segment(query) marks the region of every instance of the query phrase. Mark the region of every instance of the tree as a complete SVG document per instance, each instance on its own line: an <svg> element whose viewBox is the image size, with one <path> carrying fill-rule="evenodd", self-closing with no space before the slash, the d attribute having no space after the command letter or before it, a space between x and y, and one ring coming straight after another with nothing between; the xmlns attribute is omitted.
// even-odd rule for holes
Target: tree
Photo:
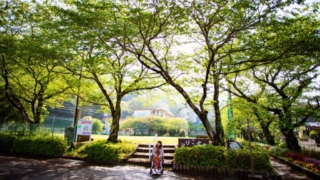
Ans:
<svg viewBox="0 0 320 180"><path fill-rule="evenodd" d="M82 1L68 4L74 9L65 9L57 7L56 8L60 16L56 26L58 26L60 32L72 42L69 47L72 53L73 61L65 58L65 67L72 73L95 83L99 88L102 94L90 96L83 100L96 104L106 106L109 110L112 117L111 129L108 141L113 142L118 142L119 121L121 116L121 102L124 96L131 93L144 90L148 90L158 88L164 84L157 74L151 72L145 67L136 62L136 58L117 46L114 42L115 34L110 28L116 28L120 25L116 20L118 12L117 7L111 2L104 2L94 3L90 1ZM80 71L76 64L81 64ZM98 97L102 95L104 99Z"/></svg>
<svg viewBox="0 0 320 180"><path fill-rule="evenodd" d="M54 44L54 37L50 36L50 32L44 30L48 21L51 13L47 11L46 6L41 6L35 3L29 3L17 0L18 1L4 1L0 3L2 20L0 25L1 31L0 49L1 59L0 75L4 83L5 94L7 99L20 113L25 121L30 124L30 128L33 128L33 124L39 125L45 114L45 108L46 104L54 105L57 102L52 98L60 95L69 89L64 80L64 76L60 75L61 70L59 66L59 47Z"/></svg>
<svg viewBox="0 0 320 180"><path fill-rule="evenodd" d="M186 134L184 132L189 129L188 124L189 123L185 120L181 118L171 118L167 120L167 125L166 125L169 132L169 135L172 136L179 136L182 132L182 134Z"/></svg>
<svg viewBox="0 0 320 180"><path fill-rule="evenodd" d="M257 129L261 129L263 134L266 139L267 143L271 145L275 145L274 137L269 129L270 125L274 120L275 119L273 115L262 107L259 107L259 105L252 103L248 102L244 99L240 98L234 98L232 101L232 106L234 113L234 118L231 123L232 126L236 127L244 133L241 133L247 135L247 128L246 119L249 118L251 126L253 126Z"/></svg>
<svg viewBox="0 0 320 180"><path fill-rule="evenodd" d="M164 1L152 3L137 3L129 1L123 1L127 3L122 9L116 9L120 12L127 13L126 17L118 17L122 27L117 27L117 32L122 35L115 38L119 46L120 46L128 52L134 54L143 65L154 72L162 76L164 80L182 95L187 103L199 117L203 124L209 137L215 145L223 145L223 131L221 123L221 119L219 101L220 81L224 74L228 74L228 70L224 69L225 64L232 63L229 58L230 54L248 50L248 48L238 48L234 45L238 38L247 34L251 31L270 14L279 8L294 2L292 1L268 1L247 3L247 1L165 1ZM197 44L199 50L193 49L195 54L180 53L176 49L183 44L188 43ZM215 116L215 129L211 126L207 116L207 105L213 105ZM208 91L211 86L213 90L213 98L208 100ZM195 95L187 89L191 87L198 93Z"/></svg>
<svg viewBox="0 0 320 180"><path fill-rule="evenodd" d="M92 121L93 122L92 127L92 134L99 134L102 130L104 126L104 125L99 119L93 118Z"/></svg>
<svg viewBox="0 0 320 180"><path fill-rule="evenodd" d="M319 106L319 99L317 95L309 95L313 88L313 83L319 73L317 70L320 64L318 55L319 47L319 35L318 30L319 22L313 13L301 16L297 13L292 12L293 17L285 17L281 19L271 19L269 25L277 27L268 29L267 34L259 32L261 36L265 36L264 42L265 46L260 50L255 52L255 55L247 55L245 56L259 57L268 61L273 60L277 60L263 66L252 67L244 74L236 73L228 82L233 85L233 90L228 89L230 93L232 90L234 95L244 98L249 102L257 104L261 107L277 116L279 120L279 128L286 139L287 147L291 150L296 151L300 151L300 147L298 143L297 139L294 135L294 128L301 126L308 118L314 116ZM248 81L251 87L256 87L256 96L248 88ZM261 103L260 97L265 98ZM303 120L297 121L298 117ZM265 51L268 49L272 49L272 51ZM306 107L299 110L297 110L302 107ZM250 71L251 75L248 74Z"/></svg>

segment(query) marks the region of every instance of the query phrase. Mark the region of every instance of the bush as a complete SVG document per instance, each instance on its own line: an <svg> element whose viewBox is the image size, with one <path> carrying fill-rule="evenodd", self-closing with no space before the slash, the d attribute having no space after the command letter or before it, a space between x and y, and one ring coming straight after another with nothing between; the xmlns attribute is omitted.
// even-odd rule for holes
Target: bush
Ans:
<svg viewBox="0 0 320 180"><path fill-rule="evenodd" d="M225 162L224 156L224 152L225 148L220 146L208 146L196 145L198 146L188 147L183 147L179 148L176 150L174 155L174 159L177 164L193 165L200 166L208 166L223 167L225 166L224 162Z"/></svg>
<svg viewBox="0 0 320 180"><path fill-rule="evenodd" d="M246 149L240 149L236 150L228 150L226 154L226 164L227 164L229 168L240 169L250 169L251 167L250 154L250 150ZM269 159L269 155L267 151L253 150L252 153L253 165L255 170L262 171L260 170L267 171L272 171L273 169L270 163Z"/></svg>
<svg viewBox="0 0 320 180"><path fill-rule="evenodd" d="M99 134L103 129L104 124L98 119L93 118L92 121L93 122L92 127L92 134Z"/></svg>
<svg viewBox="0 0 320 180"><path fill-rule="evenodd" d="M13 143L16 138L17 137L11 134L0 133L0 152L10 152L13 146Z"/></svg>
<svg viewBox="0 0 320 180"><path fill-rule="evenodd" d="M13 141L12 152L29 155L39 155L47 157L53 157L57 156L62 155L64 154L67 148L67 143L64 139L56 137L40 137L28 136L26 137L21 137L17 138Z"/></svg>
<svg viewBox="0 0 320 180"><path fill-rule="evenodd" d="M117 144L121 147L122 157L128 156L129 154L133 152L136 147L136 144L130 143L126 141L122 141L119 145L119 143Z"/></svg>
<svg viewBox="0 0 320 180"><path fill-rule="evenodd" d="M287 146L286 142L281 142L277 145L281 148L286 148Z"/></svg>
<svg viewBox="0 0 320 180"><path fill-rule="evenodd" d="M83 153L85 153L89 159L98 160L100 160L106 162L111 162L109 163L117 162L120 160L121 150L121 145L115 144L107 144L104 142L99 141L88 145L85 147Z"/></svg>
<svg viewBox="0 0 320 180"><path fill-rule="evenodd" d="M182 147L177 149L175 153L174 158L175 163L180 164L198 166L207 166L205 167L211 166L219 168L224 168L226 167L231 168L242 169L246 169L250 168L250 152L248 149L228 150L224 147L220 146L213 146L209 145L205 146L197 145L199 146L187 147ZM270 163L269 158L267 151L262 148L257 150L253 150L253 161L255 170L259 170L272 171L273 169Z"/></svg>
<svg viewBox="0 0 320 180"><path fill-rule="evenodd" d="M184 130L183 130L179 132L178 136L181 137L186 137L186 134Z"/></svg>
<svg viewBox="0 0 320 180"><path fill-rule="evenodd" d="M311 158L314 158L320 160L320 152L315 150L311 150L305 149L303 148L301 151L302 154Z"/></svg>
<svg viewBox="0 0 320 180"><path fill-rule="evenodd" d="M280 156L284 156L288 151L288 149L286 148L275 147L271 147L268 149L268 153L273 155Z"/></svg>

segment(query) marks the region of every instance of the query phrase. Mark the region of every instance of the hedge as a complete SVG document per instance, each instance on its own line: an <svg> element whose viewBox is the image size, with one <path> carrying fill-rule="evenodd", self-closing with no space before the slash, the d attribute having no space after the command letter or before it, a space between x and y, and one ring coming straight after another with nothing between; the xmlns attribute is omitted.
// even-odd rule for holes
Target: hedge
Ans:
<svg viewBox="0 0 320 180"><path fill-rule="evenodd" d="M175 164L179 164L197 166L212 167L221 168L244 169L250 169L250 151L247 149L229 150L224 147L220 146L213 146L209 145L205 146L199 145L198 146L188 147L183 147L176 149L174 157ZM253 150L252 153L254 169L258 171L262 170L265 171L272 171L273 169L270 163L269 158L269 154L265 151L260 150Z"/></svg>
<svg viewBox="0 0 320 180"><path fill-rule="evenodd" d="M48 157L52 157L59 156L64 154L67 148L67 143L64 139L56 137L46 136L42 137L36 136L32 136L18 137L14 135L10 134L5 134L1 133L0 136L0 146L1 152L10 152L27 155L38 155Z"/></svg>
<svg viewBox="0 0 320 180"><path fill-rule="evenodd" d="M13 146L13 143L16 138L16 136L10 134L0 133L0 152L10 152Z"/></svg>
<svg viewBox="0 0 320 180"><path fill-rule="evenodd" d="M116 144L107 144L104 142L96 142L86 146L83 152L85 154L86 154L89 159L98 160L110 163L119 162L120 160L120 156L122 152L121 146Z"/></svg>

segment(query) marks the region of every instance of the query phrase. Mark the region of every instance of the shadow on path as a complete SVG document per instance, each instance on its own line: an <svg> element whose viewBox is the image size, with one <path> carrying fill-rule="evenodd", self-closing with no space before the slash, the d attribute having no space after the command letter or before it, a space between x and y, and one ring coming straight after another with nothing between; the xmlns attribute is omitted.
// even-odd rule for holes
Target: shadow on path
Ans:
<svg viewBox="0 0 320 180"><path fill-rule="evenodd" d="M169 171L165 171L163 175L159 176L153 176L149 174L149 168L133 166L98 166L94 164L82 161L56 158L54 159L34 159L10 156L0 156L0 179L11 180L23 179L44 180L59 180L72 179L81 180L85 179L96 180L110 180L119 179L123 180L150 179L164 179L173 180L177 179L188 180L202 180L208 178L187 175L181 174L175 172Z"/></svg>

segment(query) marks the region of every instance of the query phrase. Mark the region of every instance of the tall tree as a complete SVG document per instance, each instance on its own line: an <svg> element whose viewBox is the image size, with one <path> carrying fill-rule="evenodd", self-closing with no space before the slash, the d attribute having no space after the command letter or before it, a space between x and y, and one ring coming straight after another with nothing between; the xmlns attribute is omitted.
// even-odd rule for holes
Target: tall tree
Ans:
<svg viewBox="0 0 320 180"><path fill-rule="evenodd" d="M0 74L4 82L5 93L8 100L14 107L18 109L26 122L38 125L45 114L45 105L54 97L66 91L68 87L64 82L63 77L56 72L60 71L58 60L59 56L58 47L55 47L51 36L42 28L50 15L44 6L40 6L40 4L26 2L17 0L11 1L2 1L0 5L2 8L1 12L2 19L1 24L1 42L0 47L1 61Z"/></svg>
<svg viewBox="0 0 320 180"><path fill-rule="evenodd" d="M233 94L239 97L245 98L247 101L258 104L267 110L274 113L279 118L279 127L286 140L287 145L290 150L300 151L300 147L297 140L293 132L295 128L300 126L310 117L314 116L319 106L319 100L317 96L307 97L306 94L310 94L314 81L319 74L318 69L320 64L320 60L318 55L319 51L319 31L318 33L319 22L315 16L316 7L313 13L305 15L301 12L292 12L290 16L270 20L269 26L264 28L265 32L258 32L259 35L264 36L260 42L264 46L259 46L262 50L255 51L254 55L245 54L253 59L257 58L272 62L262 66L251 67L247 72L252 74L236 73L231 80L227 80L233 87ZM260 96L253 96L253 92L261 91ZM265 99L263 103L258 98L262 96ZM298 121L299 117L303 120Z"/></svg>
<svg viewBox="0 0 320 180"><path fill-rule="evenodd" d="M221 120L219 101L220 83L222 76L227 73L223 68L225 63L230 63L229 54L247 50L249 48L239 49L232 46L239 36L244 36L251 31L266 17L279 8L289 4L294 1L265 1L261 2L235 1L190 1L184 0L174 1L165 1L150 3L139 3L128 1L124 1L128 4L118 11L127 13L126 18L119 17L115 19L116 23L121 24L117 29L122 36L116 36L116 40L119 45L127 51L135 55L144 66L162 76L163 79L180 93L202 122L208 135L215 145L222 144L224 135ZM185 51L179 54L178 47L183 48L187 47L182 45L189 42L199 48L199 52L195 49L190 49L196 53L187 55ZM210 123L207 116L207 105L213 105L215 116L215 128L211 127ZM208 91L211 86L213 90L213 98L208 101ZM197 90L197 96L190 91L190 87Z"/></svg>
<svg viewBox="0 0 320 180"><path fill-rule="evenodd" d="M101 93L94 92L96 97L105 97L102 99L90 97L82 100L96 104L105 106L109 109L112 119L110 134L108 138L109 142L118 142L119 123L121 116L121 102L124 96L134 92L153 89L161 87L164 83L156 74L137 62L136 57L128 53L114 43L115 35L110 29L119 26L115 20L118 12L112 1L95 3L84 0L85 1L72 3L68 4L74 8L71 9L56 8L60 16L58 22L59 31L73 43L69 43L70 52L73 52L73 61L66 59L63 65L71 72L88 80L92 80L99 88ZM81 64L80 71L78 65Z"/></svg>

